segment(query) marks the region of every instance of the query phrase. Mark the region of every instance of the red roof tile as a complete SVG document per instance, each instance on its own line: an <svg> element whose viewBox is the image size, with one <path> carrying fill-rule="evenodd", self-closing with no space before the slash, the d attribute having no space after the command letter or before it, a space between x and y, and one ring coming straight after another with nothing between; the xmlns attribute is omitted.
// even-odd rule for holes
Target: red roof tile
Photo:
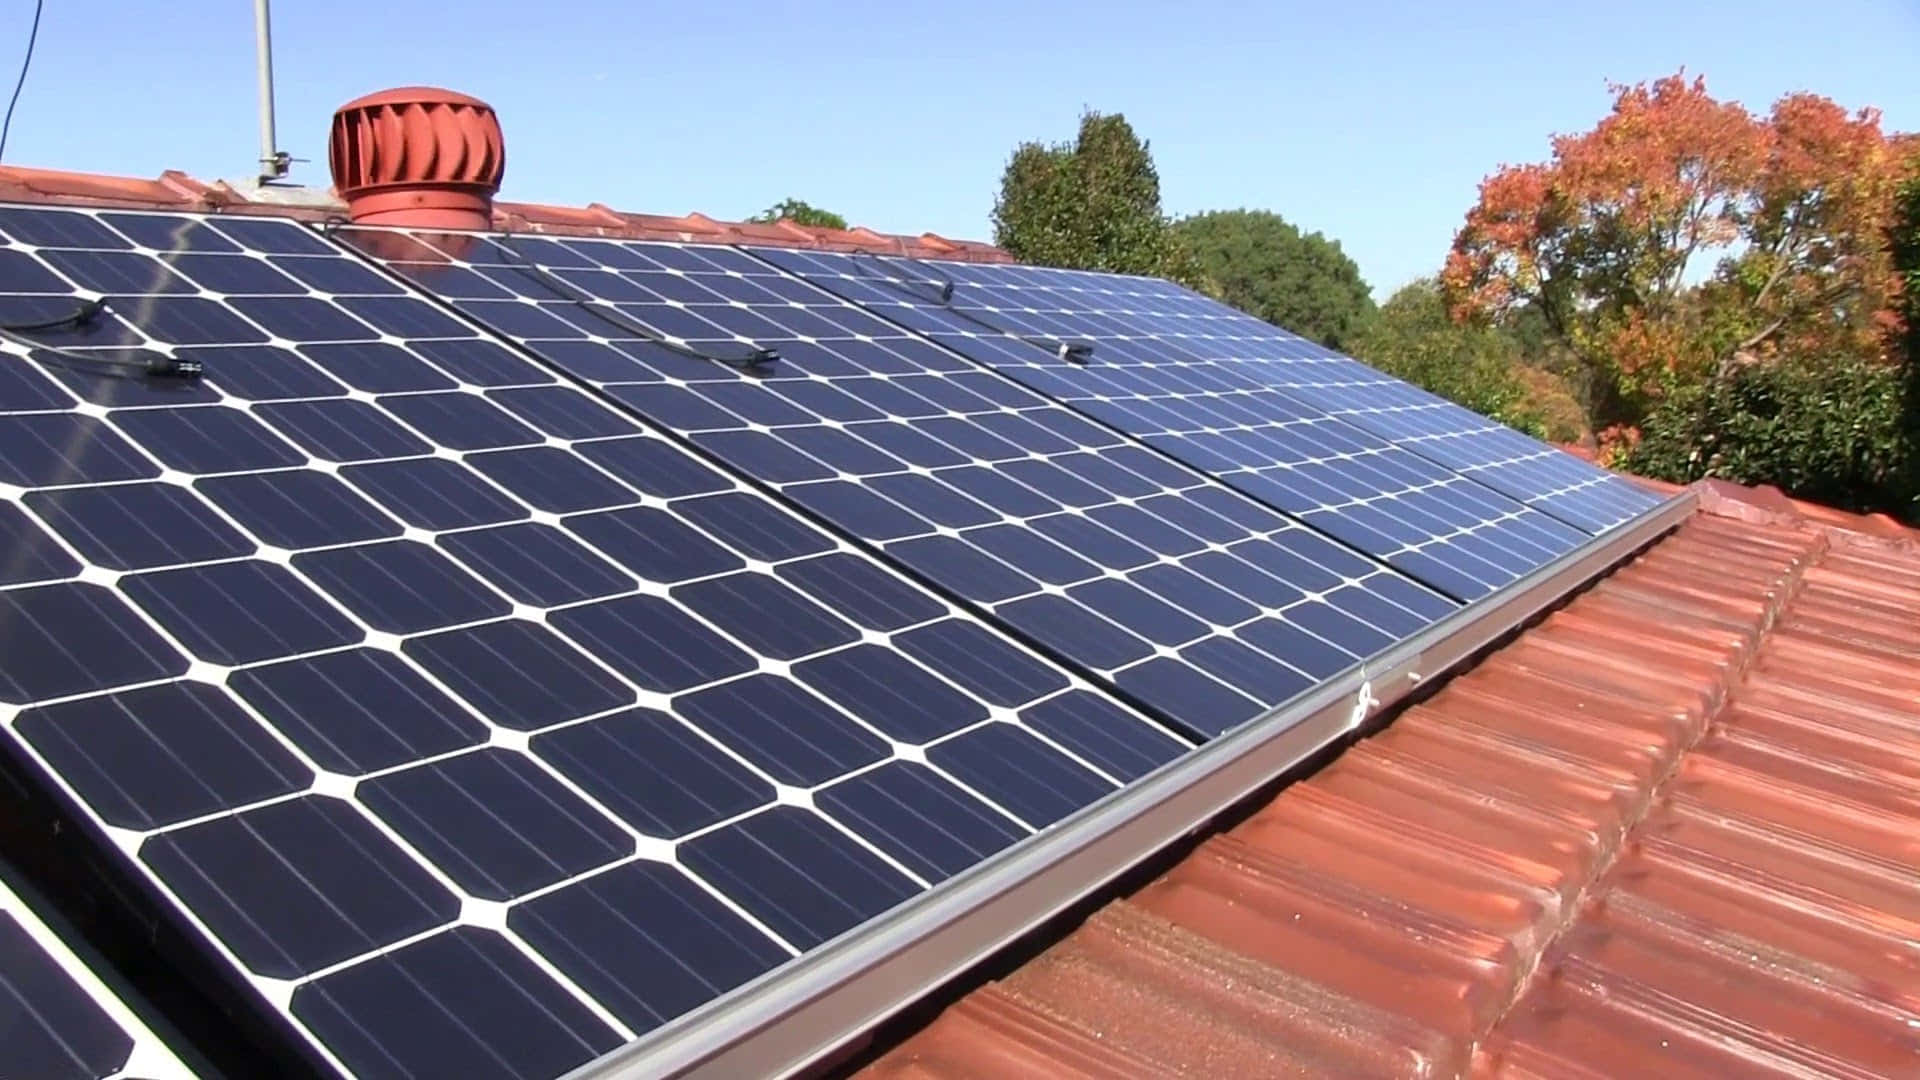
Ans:
<svg viewBox="0 0 1920 1080"><path fill-rule="evenodd" d="M1210 838L1158 880L1107 907L1023 968L969 996L864 1070L873 1080L1000 1075L1724 1076L1770 1074L1861 1076L1912 1073L1920 1059L1920 662L1920 542L1912 531L1718 482L1701 487L1703 509L1687 525L1228 831Z"/></svg>
<svg viewBox="0 0 1920 1080"><path fill-rule="evenodd" d="M928 232L915 236L884 234L863 227L841 230L804 226L785 220L774 223L724 222L695 213L680 217L625 213L598 203L576 208L496 200L492 208L495 228L544 234L605 236L644 240L743 244L906 255L915 257L984 262L1014 262L1007 252L987 243L951 240ZM223 182L205 183L171 170L153 181L0 165L0 201L172 211L277 215L315 222L344 217L347 205L332 192L314 189L277 189L298 198L281 201Z"/></svg>

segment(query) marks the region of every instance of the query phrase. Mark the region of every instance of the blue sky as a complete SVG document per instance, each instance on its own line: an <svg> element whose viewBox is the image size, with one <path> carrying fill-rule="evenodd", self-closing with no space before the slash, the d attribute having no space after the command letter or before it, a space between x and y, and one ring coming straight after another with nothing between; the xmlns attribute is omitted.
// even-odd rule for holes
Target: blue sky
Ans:
<svg viewBox="0 0 1920 1080"><path fill-rule="evenodd" d="M508 198L741 218L791 194L880 230L984 239L1001 168L1019 140L1070 138L1082 106L1124 113L1152 144L1169 212L1260 206L1341 240L1380 296L1438 265L1481 177L1502 162L1542 159L1550 133L1588 128L1607 108L1606 84L1688 70L1706 75L1712 91L1761 108L1787 90L1812 89L1849 106L1878 105L1891 129L1920 130L1920 0L1568 4L1272 3L1003 2L929 3L542 3L283 0L274 10L281 147L311 160L295 177L325 185L325 139L331 110L359 94L399 84L445 85L490 100L502 117L509 151ZM6 153L8 163L146 176L174 167L204 178L245 178L256 155L252 5L237 0L194 6L51 0ZM9 0L0 19L0 77L11 83L32 4Z"/></svg>

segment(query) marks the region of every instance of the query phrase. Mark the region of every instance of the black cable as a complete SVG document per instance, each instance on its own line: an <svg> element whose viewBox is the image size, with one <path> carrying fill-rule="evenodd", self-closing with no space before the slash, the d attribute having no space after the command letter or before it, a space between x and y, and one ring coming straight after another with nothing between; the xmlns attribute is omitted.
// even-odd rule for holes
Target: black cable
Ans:
<svg viewBox="0 0 1920 1080"><path fill-rule="evenodd" d="M4 121L0 121L0 160L4 160L4 152L13 116L28 74L35 49L44 0L36 0L30 32L22 65L6 111Z"/></svg>
<svg viewBox="0 0 1920 1080"><path fill-rule="evenodd" d="M130 359L113 356L83 354L60 348L26 336L30 333L88 326L107 307L104 297L81 302L72 312L56 318L24 323L0 323L0 339L11 341L31 350L31 357L38 359L49 357L90 370L94 374L109 374L100 368L119 369L119 374L188 379L198 378L204 371L200 361L180 359L152 351L146 359Z"/></svg>
<svg viewBox="0 0 1920 1080"><path fill-rule="evenodd" d="M515 234L502 233L499 244L514 260L515 266L559 296L623 332L689 358L727 365L753 375L780 358L776 349L756 345L746 345L748 355L740 357L712 353L668 340L663 334L628 316L616 306L571 285L537 264L514 246Z"/></svg>
<svg viewBox="0 0 1920 1080"><path fill-rule="evenodd" d="M948 312L981 328L1047 349L1064 362L1084 365L1091 361L1094 349L1093 342L1067 340L1050 336L1019 333L997 325L954 305L955 281L949 277L942 277L913 256L894 256L921 269L930 276L926 284L935 286L940 294L937 306ZM908 296L921 299L907 287L912 283L884 275L877 277L861 273L862 280L881 282ZM856 252L853 258L854 265L859 266L861 257L878 260L879 256L866 252Z"/></svg>
<svg viewBox="0 0 1920 1080"><path fill-rule="evenodd" d="M72 313L56 318L37 322L8 324L0 322L0 331L11 331L21 333L65 328L70 326L79 327L89 323L107 306L104 297L91 300L82 302Z"/></svg>

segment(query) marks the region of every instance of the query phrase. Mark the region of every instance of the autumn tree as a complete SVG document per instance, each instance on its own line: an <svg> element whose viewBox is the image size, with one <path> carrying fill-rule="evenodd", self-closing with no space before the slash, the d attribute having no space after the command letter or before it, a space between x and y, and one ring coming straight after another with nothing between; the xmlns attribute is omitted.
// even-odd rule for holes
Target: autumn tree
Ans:
<svg viewBox="0 0 1920 1080"><path fill-rule="evenodd" d="M1174 232L1197 263L1208 291L1231 306L1335 349L1348 348L1373 318L1376 305L1356 263L1333 241L1318 232L1304 233L1272 211L1242 209L1203 213L1175 222Z"/></svg>
<svg viewBox="0 0 1920 1080"><path fill-rule="evenodd" d="M992 215L996 243L1024 262L1042 265L1167 277L1193 284L1198 276L1191 259L1178 243L1161 208L1159 181L1148 146L1121 115L1088 111L1082 116L1076 140L1060 144L1024 143L1016 148L1005 169Z"/></svg>
<svg viewBox="0 0 1920 1080"><path fill-rule="evenodd" d="M848 228L848 221L839 214L817 208L801 200L788 197L747 220L758 223L774 223L784 219L804 226L829 228L843 230Z"/></svg>
<svg viewBox="0 0 1920 1080"><path fill-rule="evenodd" d="M1884 356L1896 284L1885 244L1899 162L1872 109L1850 113L1825 98L1803 93L1783 97L1765 117L1709 96L1703 80L1675 76L1614 90L1613 110L1590 132L1554 138L1548 163L1505 167L1486 179L1448 258L1442 281L1454 312L1461 317L1501 316L1520 304L1532 306L1584 364L1593 424L1635 423L1674 386L1729 377L1740 367L1792 355Z"/></svg>

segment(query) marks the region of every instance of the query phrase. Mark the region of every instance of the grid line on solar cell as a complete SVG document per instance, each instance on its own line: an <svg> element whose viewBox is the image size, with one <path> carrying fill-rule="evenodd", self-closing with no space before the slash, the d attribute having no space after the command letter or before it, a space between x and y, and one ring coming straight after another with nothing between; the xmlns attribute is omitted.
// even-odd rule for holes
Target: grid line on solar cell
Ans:
<svg viewBox="0 0 1920 1080"><path fill-rule="evenodd" d="M1501 491L1469 470L1368 429L1271 376L1278 364L1261 361L1278 331L1246 316L1217 322L1265 327L1272 334L1253 337L1195 331L1155 305L1176 286L1147 279L1036 268L907 262L818 252L767 249L763 257L904 326L926 334L1056 400L1142 440L1462 600L1476 599L1578 546L1589 537L1581 529ZM1084 365L1044 346L1049 341L1093 343L1098 351ZM1545 453L1567 456L1510 433ZM951 271L954 277L929 285L936 276Z"/></svg>
<svg viewBox="0 0 1920 1080"><path fill-rule="evenodd" d="M800 952L780 922L825 939L1043 825L987 797L950 758L1006 729L1024 758L1072 768L1090 801L1176 754L1183 745L1070 675L987 633L994 648L929 636L982 625L542 370L292 223L0 209L7 249L32 255L39 277L0 280L0 296L42 318L87 292L62 275L107 252L120 289L140 260L168 292L112 294L110 315L47 342L71 350L193 351L209 368L199 384L100 379L7 341L0 376L0 457L13 462L0 506L25 558L0 569L0 616L37 645L0 659L0 716L16 750L81 806L220 954L346 1070L469 1057L475 1073L556 1074ZM690 924L649 926L669 952L622 977L656 996L645 1009L596 998L581 965L601 948L531 928L544 903L617 876ZM476 1001L514 999L549 1019L516 1032L467 1032L464 1048L399 1030L369 1042L376 1000L478 958L489 975L462 989ZM782 892L727 887L726 837L777 820L884 890L837 897L832 880L789 881ZM967 829L974 845L936 866L910 849L914 824L835 811L837 794L889 769L916 777L901 808ZM736 960L710 972L671 943L696 923L735 941ZM783 782L761 748L776 735L819 755L804 783ZM845 674L877 655L922 699L897 701ZM980 662L1028 674L1019 694L976 695L967 686ZM166 251L135 244L115 226L171 237ZM249 300L312 300L290 315ZM779 626L756 625L755 609L780 609ZM910 733L896 714L925 710Z"/></svg>
<svg viewBox="0 0 1920 1080"><path fill-rule="evenodd" d="M184 1080L194 1075L112 986L97 973L63 935L47 922L0 875L0 1032L5 1032L4 1049L7 1075L55 1080Z"/></svg>
<svg viewBox="0 0 1920 1080"><path fill-rule="evenodd" d="M1196 731L1211 734L1243 721L1385 648L1453 608L1444 598L992 372L734 249L578 239L416 234L417 248L401 249L390 232L342 234L402 275L799 504ZM751 344L776 347L783 358L757 377L660 347L639 328L716 355Z"/></svg>

